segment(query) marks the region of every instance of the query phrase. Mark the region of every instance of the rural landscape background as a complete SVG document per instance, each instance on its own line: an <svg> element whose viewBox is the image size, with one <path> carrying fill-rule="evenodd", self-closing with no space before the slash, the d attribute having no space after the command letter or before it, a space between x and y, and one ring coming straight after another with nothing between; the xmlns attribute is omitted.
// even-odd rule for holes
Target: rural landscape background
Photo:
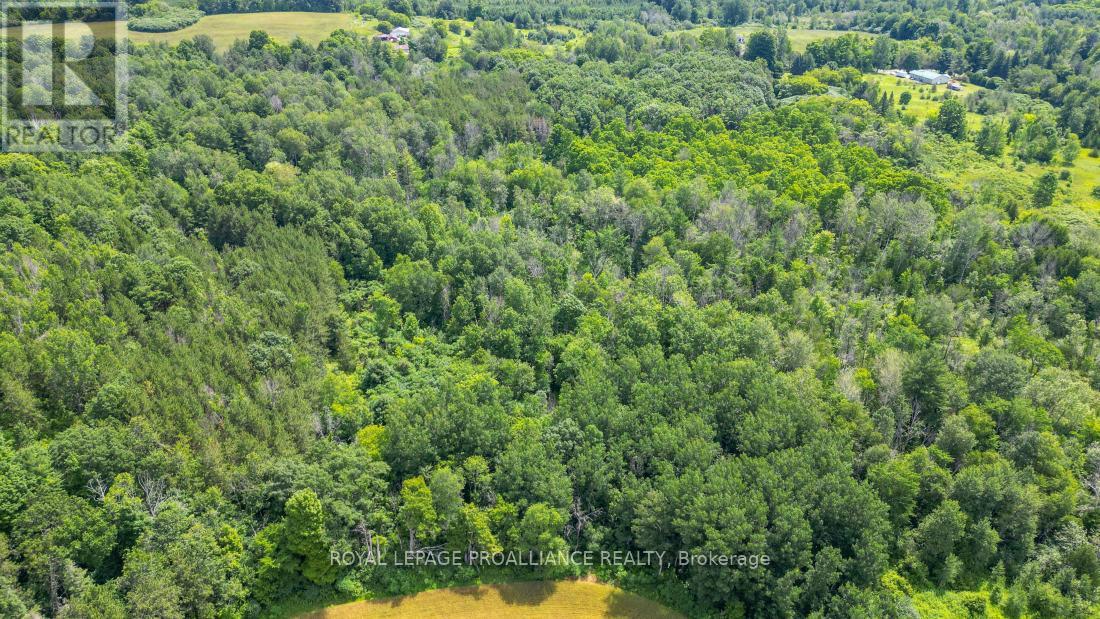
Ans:
<svg viewBox="0 0 1100 619"><path fill-rule="evenodd" d="M1100 8L1095 2L802 0L786 3L743 0L367 0L157 0L129 5L127 24L93 20L89 63L127 49L129 77L125 141L118 152L0 152L0 617L510 616L735 617L1096 617L1100 609ZM767 563L431 564L447 554L567 554L589 551L767 557ZM98 18L81 8L5 12L5 110L17 110L33 87L24 68L23 20ZM421 561L415 566L336 560L372 549Z"/></svg>

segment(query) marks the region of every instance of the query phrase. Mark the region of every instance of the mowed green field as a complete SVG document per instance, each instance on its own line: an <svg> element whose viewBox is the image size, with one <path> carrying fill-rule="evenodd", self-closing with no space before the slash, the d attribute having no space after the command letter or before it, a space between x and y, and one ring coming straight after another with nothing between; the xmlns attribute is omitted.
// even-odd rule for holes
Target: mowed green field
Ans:
<svg viewBox="0 0 1100 619"><path fill-rule="evenodd" d="M408 596L357 602L335 606L303 615L300 619L345 619L360 618L383 619L474 619L504 617L519 619L595 619L600 618L683 619L682 615L645 598L604 584L581 581L538 581L441 589Z"/></svg>
<svg viewBox="0 0 1100 619"><path fill-rule="evenodd" d="M944 95L948 93L961 99L965 99L969 95L984 88L971 84L963 84L963 91L949 91L944 84L934 87L907 79L877 73L865 75L866 79L877 84L880 90L894 95L896 104L901 111L911 115L920 120L928 119L936 113L943 101ZM982 116L968 111L967 116L967 122L969 130L977 130L981 125ZM909 104L903 107L897 102L903 92L909 92L912 98Z"/></svg>
<svg viewBox="0 0 1100 619"><path fill-rule="evenodd" d="M794 52L801 52L805 51L809 43L825 39L836 38L845 34L853 34L851 31L821 30L817 29L787 29L787 35ZM854 34L872 37L879 36L874 34L861 32L855 32ZM758 30L764 27L760 26L752 30ZM747 36L751 31L741 33Z"/></svg>
<svg viewBox="0 0 1100 619"><path fill-rule="evenodd" d="M270 13L222 14L205 16L192 26L177 31L165 33L152 33L132 32L128 35L137 43L157 41L175 43L203 34L210 36L218 49L222 49L241 39L247 39L251 31L263 30L276 40L288 42L298 37L314 45L339 28L369 33L374 32L373 22L366 22L349 13L277 12Z"/></svg>

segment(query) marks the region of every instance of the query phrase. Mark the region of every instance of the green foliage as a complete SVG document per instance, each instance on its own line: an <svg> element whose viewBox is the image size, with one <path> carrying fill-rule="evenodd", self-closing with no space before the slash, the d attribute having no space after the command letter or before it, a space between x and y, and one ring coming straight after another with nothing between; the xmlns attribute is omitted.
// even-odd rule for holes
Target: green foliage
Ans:
<svg viewBox="0 0 1100 619"><path fill-rule="evenodd" d="M565 520L561 513L542 503L535 503L526 509L520 525L520 538L519 543L521 549L546 552L558 552L566 550L566 543L558 534L563 528Z"/></svg>
<svg viewBox="0 0 1100 619"><path fill-rule="evenodd" d="M978 152L989 157L1000 157L1004 151L1005 145L1005 132L1003 127L999 122L989 119L983 120L981 128L975 138L975 146Z"/></svg>
<svg viewBox="0 0 1100 619"><path fill-rule="evenodd" d="M759 59L763 60L771 71L776 72L777 68L778 54L776 37L774 33L769 30L761 30L751 34L747 42L743 57L747 60L754 60Z"/></svg>
<svg viewBox="0 0 1100 619"><path fill-rule="evenodd" d="M183 29L197 22L203 15L202 11L180 7L160 4L152 7L148 5L137 5L145 9L128 20L127 25L128 30L143 32L168 32Z"/></svg>
<svg viewBox="0 0 1100 619"><path fill-rule="evenodd" d="M728 0L722 4L722 12L721 16L723 25L731 26L735 26L748 21L750 14L750 5L744 0Z"/></svg>
<svg viewBox="0 0 1100 619"><path fill-rule="evenodd" d="M966 109L956 98L948 98L940 107L936 116L929 121L930 126L940 132L959 140L965 139L967 134L966 121Z"/></svg>
<svg viewBox="0 0 1100 619"><path fill-rule="evenodd" d="M401 507L400 516L409 537L409 550L416 550L416 537L419 533L422 538L429 538L433 535L438 523L438 515L435 509L432 492L421 477L406 479L403 483L401 493Z"/></svg>
<svg viewBox="0 0 1100 619"><path fill-rule="evenodd" d="M807 49L819 65L831 64L838 67L853 67L862 71L869 71L876 68L876 59L875 47L870 37L854 33L849 33L838 37L814 41L808 44Z"/></svg>
<svg viewBox="0 0 1100 619"><path fill-rule="evenodd" d="M339 12L344 6L336 0L280 0L260 2L252 0L197 0L197 8L207 14L230 13L244 13L274 11L332 12Z"/></svg>
<svg viewBox="0 0 1100 619"><path fill-rule="evenodd" d="M474 43L477 49L493 52L502 50L513 45L516 40L516 32L512 24L499 21L480 21L476 24L474 36Z"/></svg>
<svg viewBox="0 0 1100 619"><path fill-rule="evenodd" d="M1050 207L1053 203L1058 187L1058 180L1053 172L1046 172L1036 180L1033 187L1032 204L1035 208L1043 208Z"/></svg>
<svg viewBox="0 0 1100 619"><path fill-rule="evenodd" d="M418 53L436 62L440 62L446 59L448 47L445 39L445 35L441 35L435 28L428 28L413 41L413 45Z"/></svg>
<svg viewBox="0 0 1100 619"><path fill-rule="evenodd" d="M439 28L423 28L410 58L366 36L340 31L316 47L300 41L284 46L261 31L216 55L203 41L135 48L130 141L118 154L0 156L0 615L254 617L296 602L407 592L447 583L568 574L519 568L334 566L332 551L650 550L769 555L767 569L695 565L616 569L609 576L681 604L690 616L906 616L919 609L1059 616L1093 615L1098 601L1097 528L1100 524L1100 374L1095 323L1100 314L1100 265L1094 222L1058 204L1056 175L1040 176L1029 212L1027 183L1006 168L1004 186L955 192L936 157L998 157L1004 144L1029 163L1065 160L1078 116L1013 108L964 144L966 108L1017 104L1015 99L944 100L932 133L909 126L856 69L927 52L912 40L941 27L945 64L984 63L956 33L978 17L930 21L927 6L881 26L901 43L849 34L792 57L788 31L767 29L750 38L749 62L735 57L732 30L686 39L652 37L662 23L596 26L571 55L526 44L514 23L608 14L626 9L546 4L523 16L492 2L436 10L477 19L473 44L447 60ZM682 20L722 19L718 5L662 7ZM406 15L424 8L394 1L383 15ZM790 61L801 75L772 80ZM1003 77L1025 85L1024 68ZM733 21L747 8L728 2Z"/></svg>
<svg viewBox="0 0 1100 619"><path fill-rule="evenodd" d="M793 96L808 95L817 95L824 94L829 88L812 76L785 76L777 82L776 89L778 98L785 98Z"/></svg>
<svg viewBox="0 0 1100 619"><path fill-rule="evenodd" d="M286 549L301 558L302 576L312 583L320 585L330 584L336 579L336 567L330 563L328 552L328 540L324 522L323 507L313 490L303 490L292 495L285 505L285 514L282 526L282 532L286 541Z"/></svg>

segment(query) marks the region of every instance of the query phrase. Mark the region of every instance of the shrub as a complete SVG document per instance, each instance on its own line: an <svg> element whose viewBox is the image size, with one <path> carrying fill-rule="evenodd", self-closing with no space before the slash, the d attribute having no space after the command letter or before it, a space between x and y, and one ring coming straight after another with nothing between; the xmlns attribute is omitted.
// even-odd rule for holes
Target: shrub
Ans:
<svg viewBox="0 0 1100 619"><path fill-rule="evenodd" d="M805 75L807 76L786 76L779 81L777 87L777 94L778 98L784 98L802 95L818 95L823 94L828 91L827 86L813 76Z"/></svg>
<svg viewBox="0 0 1100 619"><path fill-rule="evenodd" d="M386 8L382 8L375 13L375 16L380 20L389 22L395 26L408 27L411 25L411 19L405 14L396 12Z"/></svg>
<svg viewBox="0 0 1100 619"><path fill-rule="evenodd" d="M142 32L167 32L179 30L194 24L203 16L203 12L198 10L176 7L165 7L147 14L129 19L127 25L130 30Z"/></svg>

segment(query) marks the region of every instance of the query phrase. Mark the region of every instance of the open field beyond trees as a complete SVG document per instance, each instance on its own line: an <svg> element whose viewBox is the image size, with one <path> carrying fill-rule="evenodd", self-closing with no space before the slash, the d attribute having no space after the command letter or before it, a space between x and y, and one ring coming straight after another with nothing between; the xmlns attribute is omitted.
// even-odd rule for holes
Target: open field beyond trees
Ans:
<svg viewBox="0 0 1100 619"><path fill-rule="evenodd" d="M288 42L297 36L312 44L316 44L338 29L344 29L366 33L374 33L377 20L347 13L299 12L259 12L255 13L232 13L207 15L191 26L171 32L149 32L127 31L127 36L136 43L164 42L173 44L201 35L210 36L218 49L223 49L237 40L246 39L251 31L264 30L275 40ZM810 42L841 36L846 31L791 28L787 32L793 51L803 52ZM453 56L460 44L468 39L464 32L474 27L474 22L466 20L448 20L457 23L463 28L459 33L450 32L447 38ZM575 48L584 44L585 36L579 29L558 25L550 25L550 30L571 31L578 37L565 43L565 48ZM96 36L109 36L117 26L114 21L88 23ZM734 28L735 32L747 38L753 32L763 29L763 25L744 25ZM414 34L417 27L427 27L431 19L417 16L413 24ZM683 31L697 33L712 27L701 27ZM9 36L18 36L19 28L9 30Z"/></svg>
<svg viewBox="0 0 1100 619"><path fill-rule="evenodd" d="M247 39L250 32L256 30L266 31L273 39L288 42L297 36L312 44L316 44L338 29L345 29L361 32L374 33L372 21L365 21L349 13L281 12L262 13L206 15L192 26L176 31L162 33L130 32L128 36L138 43L165 41L172 44L201 35L208 35L213 39L215 46L221 49L240 39Z"/></svg>
<svg viewBox="0 0 1100 619"><path fill-rule="evenodd" d="M899 110L904 114L912 115L916 120L926 120L932 117L938 110L944 99L945 95L949 94L960 98L964 98L977 91L986 89L969 83L963 85L963 90L956 92L950 91L944 85L934 86L919 83L908 79L875 73L866 75L866 79L877 84L880 89L888 93L893 94L896 101L903 92L910 92L911 101L905 106L898 105ZM976 130L980 127L982 115L971 112L967 112L967 125L969 130Z"/></svg>
<svg viewBox="0 0 1100 619"><path fill-rule="evenodd" d="M304 615L302 619L349 619L361 617L376 619L399 619L424 618L471 619L485 617L506 617L520 619L576 619L621 618L674 619L683 616L645 598L604 584L581 581L536 581L441 589L408 596L357 602L336 606Z"/></svg>
<svg viewBox="0 0 1100 619"><path fill-rule="evenodd" d="M223 49L237 40L246 39L251 31L263 30L276 40L288 42L297 36L312 44L316 44L338 29L344 29L367 33L374 33L373 20L365 21L349 13L289 12L268 12L264 13L220 14L203 16L197 23L180 30L168 32L146 32L128 31L126 36L136 43L163 42L173 44L202 35L210 36L217 48ZM88 24L97 36L107 36L114 32L116 22L107 21ZM10 30L11 36L18 36L18 27Z"/></svg>

